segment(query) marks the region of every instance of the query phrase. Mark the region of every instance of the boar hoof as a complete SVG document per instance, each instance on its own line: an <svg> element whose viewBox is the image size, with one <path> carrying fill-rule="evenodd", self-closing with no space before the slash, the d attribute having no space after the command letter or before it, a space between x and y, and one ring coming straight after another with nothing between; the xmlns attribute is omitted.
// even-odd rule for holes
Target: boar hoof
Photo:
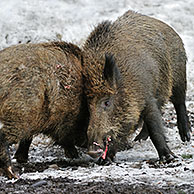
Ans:
<svg viewBox="0 0 194 194"><path fill-rule="evenodd" d="M15 179L19 179L19 178L13 171L11 166L9 166L9 167L5 169L5 175L10 179L14 178Z"/></svg>
<svg viewBox="0 0 194 194"><path fill-rule="evenodd" d="M189 132L181 131L179 131L180 135L182 141L184 142L188 141L189 142L191 138L190 130Z"/></svg>
<svg viewBox="0 0 194 194"><path fill-rule="evenodd" d="M191 129L190 131L186 133L186 138L185 142L187 140L189 142L191 138L191 132L190 134Z"/></svg>
<svg viewBox="0 0 194 194"><path fill-rule="evenodd" d="M177 159L177 156L173 153L171 151L171 153L165 156L163 156L160 158L160 162L165 163L169 163L175 160L176 157Z"/></svg>

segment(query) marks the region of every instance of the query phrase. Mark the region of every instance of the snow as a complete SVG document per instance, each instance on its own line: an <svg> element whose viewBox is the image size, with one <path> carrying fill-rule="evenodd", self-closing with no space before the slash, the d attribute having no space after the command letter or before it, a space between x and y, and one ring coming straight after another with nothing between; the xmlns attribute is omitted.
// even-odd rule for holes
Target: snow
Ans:
<svg viewBox="0 0 194 194"><path fill-rule="evenodd" d="M131 9L157 18L172 26L179 34L184 42L188 58L187 68L188 80L188 90L187 94L188 98L187 105L189 111L193 112L194 108L194 13L194 1L192 0L132 0L105 0L101 1L97 0L32 0L0 0L0 50L14 44L30 42L43 42L53 40L62 40L82 45L84 41L95 25L101 21L108 19L113 20L122 15L126 10ZM22 173L21 179L34 179L50 177L68 177L82 182L93 181L99 181L111 179L117 183L121 182L136 183L142 183L160 186L177 185L185 184L194 185L194 133L193 133L191 142L187 143L182 143L179 136L177 128L167 128L167 135L169 139L169 147L180 158L172 165L168 165L161 167L153 167L144 161L153 158L157 158L157 153L150 140L135 144L133 149L117 153L116 158L116 162L109 166L80 167L74 171L70 168L58 169L58 170L50 168L40 173ZM39 136L34 139L30 152L30 162L50 160L61 157L63 159L63 152L57 147L48 146L49 140ZM182 159L181 155L192 155L193 158L187 159ZM171 104L167 104L168 109L173 109ZM0 180L6 180L3 176ZM53 150L55 154L53 157Z"/></svg>

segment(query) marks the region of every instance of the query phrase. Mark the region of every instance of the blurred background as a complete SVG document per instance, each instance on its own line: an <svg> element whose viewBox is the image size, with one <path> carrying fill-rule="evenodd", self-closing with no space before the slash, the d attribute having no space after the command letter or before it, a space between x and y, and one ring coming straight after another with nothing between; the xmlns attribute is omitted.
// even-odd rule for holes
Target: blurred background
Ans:
<svg viewBox="0 0 194 194"><path fill-rule="evenodd" d="M189 96L194 96L194 0L129 0L56 0L0 0L0 50L8 46L19 43L38 42L42 42L56 40L62 40L75 43L76 44L81 45L96 24L104 20L114 20L119 16L129 9L151 16L158 18L172 26L180 35L185 45L188 57L188 72L189 82L188 86L189 92Z"/></svg>

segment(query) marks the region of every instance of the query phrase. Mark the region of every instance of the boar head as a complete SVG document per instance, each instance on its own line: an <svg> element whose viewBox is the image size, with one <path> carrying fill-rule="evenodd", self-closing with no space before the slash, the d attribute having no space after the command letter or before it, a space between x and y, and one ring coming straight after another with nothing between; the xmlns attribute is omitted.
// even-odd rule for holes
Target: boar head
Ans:
<svg viewBox="0 0 194 194"><path fill-rule="evenodd" d="M122 99L118 95L119 86L120 80L120 74L117 66L115 62L114 57L110 54L106 54L104 58L104 64L100 64L90 63L90 65L85 67L85 82L86 94L88 98L88 104L90 115L89 127L87 132L88 138L89 155L95 157L102 156L104 153L104 158L109 158L112 160L116 152L117 142L116 144L116 139L118 135L118 130L121 128L118 115L120 111L119 105Z"/></svg>

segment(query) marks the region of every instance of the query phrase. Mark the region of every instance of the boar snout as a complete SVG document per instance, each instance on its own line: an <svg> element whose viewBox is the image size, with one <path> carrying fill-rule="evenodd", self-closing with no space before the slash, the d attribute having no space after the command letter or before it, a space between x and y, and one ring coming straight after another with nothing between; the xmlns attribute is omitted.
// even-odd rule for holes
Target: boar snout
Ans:
<svg viewBox="0 0 194 194"><path fill-rule="evenodd" d="M109 135L106 135L102 140L103 143L99 144L98 142L94 141L93 141L92 145L89 146L89 150L88 153L92 158L96 158L98 163L101 164L107 163L105 162L108 161L113 161L114 157L116 153L116 148L114 139Z"/></svg>
<svg viewBox="0 0 194 194"><path fill-rule="evenodd" d="M91 142L88 147L88 155L89 155L93 158L95 159L101 157L103 153L104 149L104 145L102 143L98 143L98 141L91 141Z"/></svg>

